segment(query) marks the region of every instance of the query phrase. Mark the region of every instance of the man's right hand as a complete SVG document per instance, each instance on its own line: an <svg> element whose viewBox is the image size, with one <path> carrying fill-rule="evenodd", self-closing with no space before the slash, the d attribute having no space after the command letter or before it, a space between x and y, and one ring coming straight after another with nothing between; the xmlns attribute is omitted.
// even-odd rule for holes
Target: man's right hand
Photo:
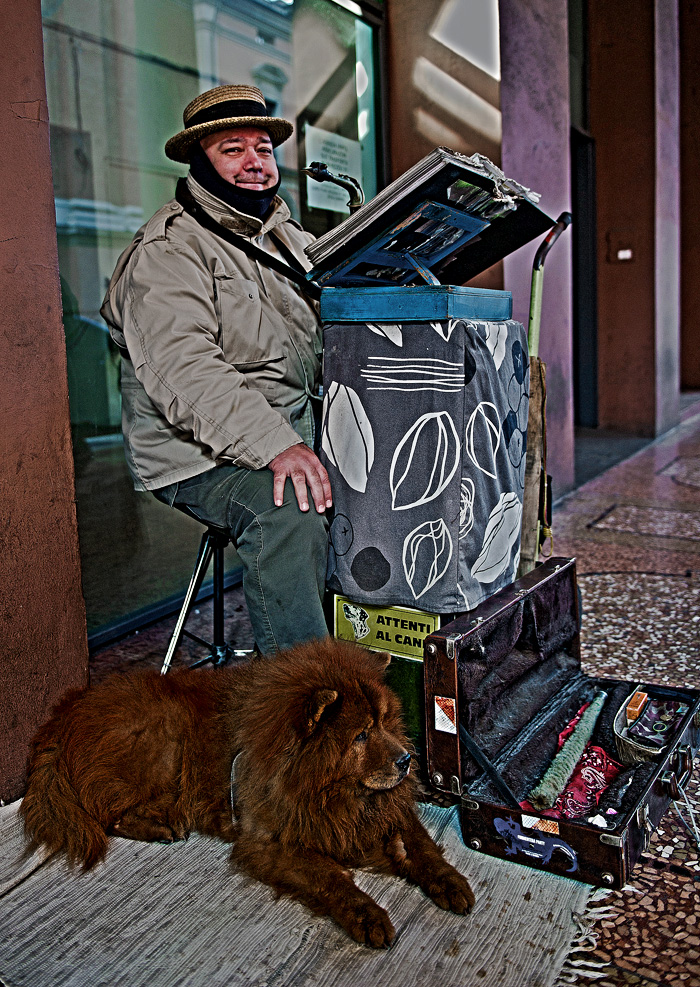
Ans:
<svg viewBox="0 0 700 987"><path fill-rule="evenodd" d="M291 478L299 508L303 511L309 511L308 493L309 489L317 512L322 513L333 505L330 481L326 469L315 454L304 443L292 446L271 460L267 467L274 473L273 490L274 504L282 507L285 482L287 477Z"/></svg>

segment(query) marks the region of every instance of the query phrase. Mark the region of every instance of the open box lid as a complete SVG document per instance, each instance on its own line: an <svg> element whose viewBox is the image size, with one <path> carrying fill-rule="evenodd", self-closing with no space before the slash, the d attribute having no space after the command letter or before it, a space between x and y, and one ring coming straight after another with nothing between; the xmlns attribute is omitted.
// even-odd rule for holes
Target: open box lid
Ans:
<svg viewBox="0 0 700 987"><path fill-rule="evenodd" d="M575 559L552 558L429 636L425 640L425 698L426 740L429 776L437 788L462 792L462 784L481 774L481 769L459 743L460 723L492 762L503 749L562 688L581 675L578 600Z"/></svg>
<svg viewBox="0 0 700 987"><path fill-rule="evenodd" d="M305 249L313 266L307 277L323 287L403 286L425 284L462 285L526 243L548 231L555 223L538 206L539 195L508 178L482 154L467 156L439 146L342 223Z"/></svg>

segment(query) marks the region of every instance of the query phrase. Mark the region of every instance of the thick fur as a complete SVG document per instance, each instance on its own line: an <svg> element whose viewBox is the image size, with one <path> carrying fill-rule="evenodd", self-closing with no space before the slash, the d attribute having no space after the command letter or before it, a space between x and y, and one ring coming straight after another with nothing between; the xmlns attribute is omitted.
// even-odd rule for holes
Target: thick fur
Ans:
<svg viewBox="0 0 700 987"><path fill-rule="evenodd" d="M418 884L441 907L461 914L469 912L475 900L467 880L448 863L418 820L414 809L415 783L410 774L398 700L382 680L388 658L329 638L232 668L114 676L96 688L68 693L32 742L28 790L21 807L29 839L65 855L70 863L89 869L106 856L110 834L141 840L175 841L195 830L233 843L232 862L248 874L301 901L318 914L328 914L357 941L379 947L390 945L395 933L387 913L355 885L349 869L363 866L399 875ZM230 766L235 755L235 819L231 809Z"/></svg>

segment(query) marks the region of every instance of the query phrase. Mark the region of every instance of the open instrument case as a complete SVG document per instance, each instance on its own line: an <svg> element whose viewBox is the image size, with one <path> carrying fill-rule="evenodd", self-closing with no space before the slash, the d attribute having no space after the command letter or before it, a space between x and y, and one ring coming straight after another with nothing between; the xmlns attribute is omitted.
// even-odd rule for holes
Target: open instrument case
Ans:
<svg viewBox="0 0 700 987"><path fill-rule="evenodd" d="M425 638L424 665L427 774L433 788L459 797L463 841L473 849L601 886L622 888L671 802L678 799L689 778L700 739L700 691L592 677L580 670L579 607L575 560L553 558ZM562 742L560 735L601 689L606 697L589 743L621 767L592 809L580 818L553 817L551 812L521 806L552 763ZM681 703L666 744L659 752L626 739L626 706L631 694L640 690L661 703ZM591 776L606 770L600 763L591 762L586 769Z"/></svg>

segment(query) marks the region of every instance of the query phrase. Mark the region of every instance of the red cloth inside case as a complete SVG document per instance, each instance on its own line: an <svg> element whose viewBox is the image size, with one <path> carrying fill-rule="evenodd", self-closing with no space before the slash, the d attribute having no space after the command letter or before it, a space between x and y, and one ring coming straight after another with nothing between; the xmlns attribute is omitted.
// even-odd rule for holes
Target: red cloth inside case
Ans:
<svg viewBox="0 0 700 987"><path fill-rule="evenodd" d="M566 818L573 819L594 814L602 794L622 769L622 765L615 761L601 748L589 742L565 788L552 808L544 811L535 810L526 800L520 806L526 811L552 818ZM559 735L558 746L559 751L576 726L589 703L586 703Z"/></svg>

